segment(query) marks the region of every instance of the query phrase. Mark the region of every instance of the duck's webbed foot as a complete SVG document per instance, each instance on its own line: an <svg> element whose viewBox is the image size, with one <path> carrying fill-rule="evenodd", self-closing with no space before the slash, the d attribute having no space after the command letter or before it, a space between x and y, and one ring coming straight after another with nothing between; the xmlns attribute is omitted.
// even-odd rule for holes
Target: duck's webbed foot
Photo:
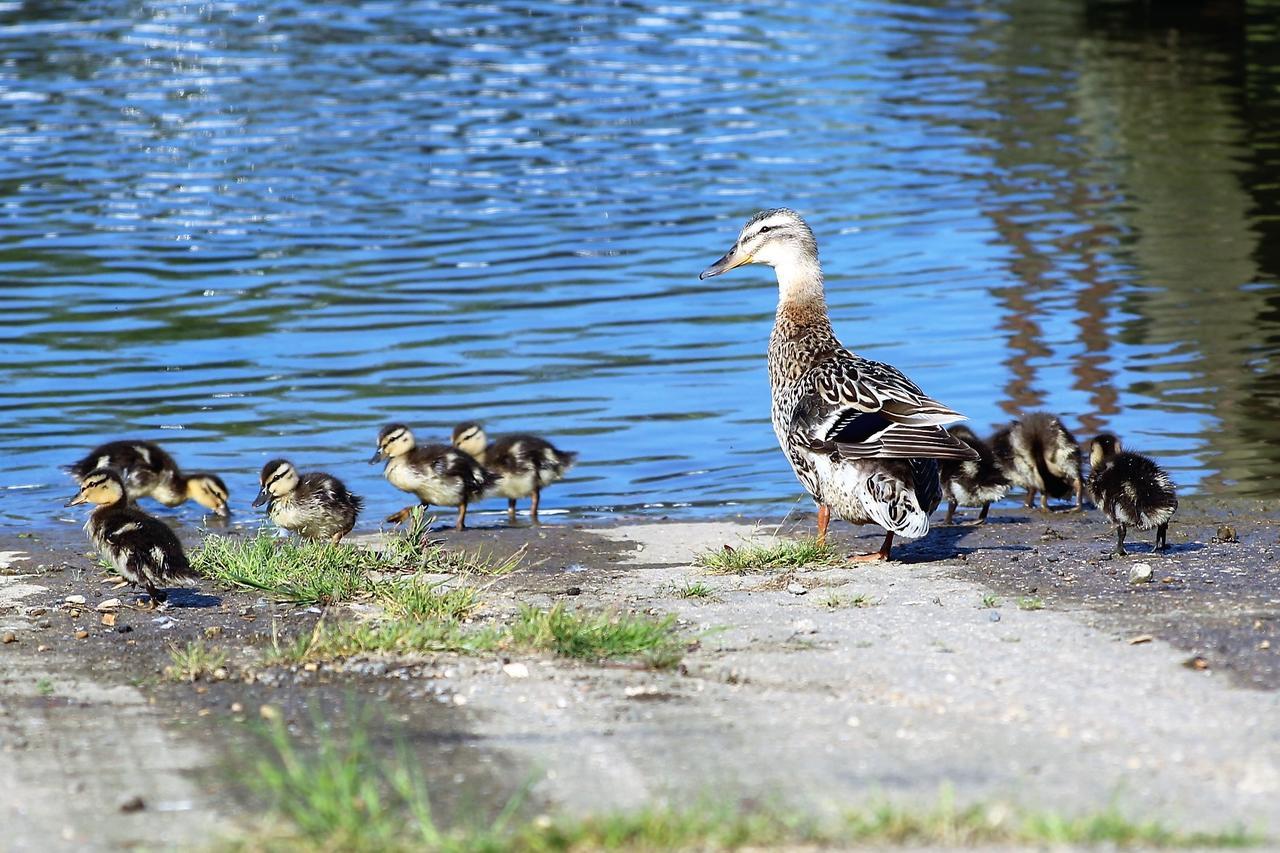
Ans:
<svg viewBox="0 0 1280 853"><path fill-rule="evenodd" d="M385 522L393 524L401 524L409 520L415 507L409 506L393 514L386 517Z"/></svg>
<svg viewBox="0 0 1280 853"><path fill-rule="evenodd" d="M976 519L969 523L973 526L984 525L987 519L991 503L989 502L984 503L980 512Z"/></svg>
<svg viewBox="0 0 1280 853"><path fill-rule="evenodd" d="M958 502L953 500L948 502L947 511L943 521L943 525L951 525L954 521L954 516L958 506Z"/></svg>
<svg viewBox="0 0 1280 853"><path fill-rule="evenodd" d="M895 534L889 530L880 548L877 552L866 554L855 554L850 556L847 561L850 562L865 562L888 561L890 558L890 552Z"/></svg>

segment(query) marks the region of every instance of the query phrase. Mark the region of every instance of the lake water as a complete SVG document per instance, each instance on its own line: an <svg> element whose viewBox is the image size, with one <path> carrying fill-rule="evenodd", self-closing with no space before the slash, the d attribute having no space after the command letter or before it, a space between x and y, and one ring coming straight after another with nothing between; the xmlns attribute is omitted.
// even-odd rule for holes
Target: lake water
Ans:
<svg viewBox="0 0 1280 853"><path fill-rule="evenodd" d="M572 480L549 490L544 506L583 516L617 512L686 515L784 513L801 495L769 429L764 353L777 294L770 270L755 266L700 284L697 273L729 247L745 217L762 207L790 205L807 216L820 241L834 323L847 346L899 366L932 394L969 415L980 432L1026 408L1051 408L1081 434L1109 427L1166 463L1185 492L1273 497L1280 491L1280 4L1254 4L1252 14L1151 22L1122 4L1020 0L985 3L779 2L636 3L174 2L0 2L0 520L17 528L63 517L71 483L58 468L100 441L129 435L163 440L188 468L221 471L245 520L261 463L278 454L340 476L370 504L368 524L406 502L366 463L379 425L401 419L431 439L462 418L482 418L492 431L536 431L582 454Z"/></svg>

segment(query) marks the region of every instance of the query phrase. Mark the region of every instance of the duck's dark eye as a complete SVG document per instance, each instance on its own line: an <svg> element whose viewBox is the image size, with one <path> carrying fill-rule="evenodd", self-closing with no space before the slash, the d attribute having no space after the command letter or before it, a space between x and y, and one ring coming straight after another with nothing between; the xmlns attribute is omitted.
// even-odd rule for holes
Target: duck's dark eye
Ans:
<svg viewBox="0 0 1280 853"><path fill-rule="evenodd" d="M761 227L758 232L758 234L763 234L775 229L775 226L770 226L766 225Z"/></svg>

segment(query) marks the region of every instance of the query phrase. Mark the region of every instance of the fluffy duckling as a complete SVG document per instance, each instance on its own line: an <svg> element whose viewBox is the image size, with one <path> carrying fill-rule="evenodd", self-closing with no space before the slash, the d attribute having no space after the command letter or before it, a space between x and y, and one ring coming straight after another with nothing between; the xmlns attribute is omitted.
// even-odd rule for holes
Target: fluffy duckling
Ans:
<svg viewBox="0 0 1280 853"><path fill-rule="evenodd" d="M372 465L385 458L384 476L391 484L418 497L422 505L457 506L459 510L456 525L457 530L464 530L468 504L481 499L494 484L494 476L468 454L447 445L432 445L418 446L410 429L403 424L391 424L380 429L377 450L369 461ZM401 523L409 518L414 507L407 507L385 519L392 523Z"/></svg>
<svg viewBox="0 0 1280 853"><path fill-rule="evenodd" d="M159 586L166 583L195 583L197 579L176 536L168 526L129 504L125 485L120 475L111 469L99 468L82 476L80 490L65 505L72 506L88 502L97 505L84 528L105 559L113 565L122 578L134 586L143 585L153 603L165 602L167 595Z"/></svg>
<svg viewBox="0 0 1280 853"><path fill-rule="evenodd" d="M768 367L772 396L772 421L776 436L799 481L818 504L819 539L824 541L832 513L855 524L874 522L887 530L880 551L856 558L888 560L895 534L917 539L929 531L929 515L942 500L937 459L977 460L976 451L947 434L941 425L963 420L963 416L928 396L896 368L861 357L845 348L836 337L827 312L816 240L808 225L791 209L774 209L758 212L744 225L732 249L699 276L703 280L752 262L773 266L779 286L777 314L768 349Z"/></svg>
<svg viewBox="0 0 1280 853"><path fill-rule="evenodd" d="M295 532L306 539L327 539L335 544L351 531L363 505L362 498L349 492L341 481L325 473L315 472L300 474L288 460L275 459L265 464L260 475L261 490L253 503L255 507L267 502L267 514L271 521L283 529Z"/></svg>
<svg viewBox="0 0 1280 853"><path fill-rule="evenodd" d="M1175 487L1164 470L1147 456L1123 450L1119 438L1107 432L1093 438L1090 448L1091 470L1088 479L1088 488L1093 501L1117 527L1116 556L1126 556L1124 544L1128 524L1144 531L1156 527L1155 551L1167 549L1167 525L1178 506Z"/></svg>
<svg viewBox="0 0 1280 853"><path fill-rule="evenodd" d="M1040 493L1042 510L1047 511L1049 497L1067 497L1074 493L1076 511L1081 510L1084 483L1081 473L1080 448L1074 437L1057 416L1043 412L1036 412L1027 415L996 432L991 439L991 446L1000 470L1012 486L1026 488L1025 506L1034 507L1036 493Z"/></svg>
<svg viewBox="0 0 1280 853"><path fill-rule="evenodd" d="M541 490L561 479L576 460L577 452L561 451L543 438L526 434L516 434L501 436L489 443L481 424L474 422L466 422L456 426L452 433L452 445L475 459L496 477L492 493L508 498L508 515L510 523L515 521L517 499L531 497L530 519L535 524L539 523L538 512Z"/></svg>
<svg viewBox="0 0 1280 853"><path fill-rule="evenodd" d="M981 506L981 512L973 523L980 524L985 522L992 502L1002 499L1008 491L1010 484L999 468L991 448L967 427L958 425L948 429L949 434L972 448L979 456L979 460L942 460L939 464L942 489L949 506L943 523L951 525L957 506Z"/></svg>
<svg viewBox="0 0 1280 853"><path fill-rule="evenodd" d="M229 516L227 487L219 477L210 473L183 474L174 459L154 442L137 440L124 440L102 444L67 469L80 482L91 472L103 468L113 470L120 474L126 488L129 500L135 501L141 497L151 497L168 507L177 506L190 498L223 518Z"/></svg>

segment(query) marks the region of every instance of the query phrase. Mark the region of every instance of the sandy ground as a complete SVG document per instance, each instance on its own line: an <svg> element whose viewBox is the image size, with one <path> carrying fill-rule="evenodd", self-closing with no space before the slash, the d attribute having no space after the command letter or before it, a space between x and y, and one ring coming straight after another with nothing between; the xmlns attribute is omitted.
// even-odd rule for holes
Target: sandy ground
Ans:
<svg viewBox="0 0 1280 853"><path fill-rule="evenodd" d="M501 615L523 602L674 613L694 645L680 671L662 672L526 658L528 677L512 678L498 657L360 660L315 670L263 670L254 663L271 635L309 631L317 614L218 589L181 597L164 615L123 610L115 627L101 626L91 607L108 595L74 537L0 541L35 557L0 574L0 633L12 631L16 642L0 645L0 823L10 828L4 849L180 847L235 832L255 803L237 785L235 767L255 746L242 721L269 703L302 729L345 719L374 703L418 754L445 814L490 813L527 786L531 810L577 814L701 800L766 802L826 813L882 797L929 806L949 787L958 799L1072 813L1118 807L1132 818L1157 818L1184 830L1244 827L1276 834L1280 817L1279 593L1274 517L1257 505L1188 502L1171 532L1172 553L1148 555L1149 537L1131 536L1133 556L1109 560L1110 532L1097 515L998 509L987 526L943 528L898 550L892 563L740 576L712 575L690 564L698 552L771 535L775 528L728 522L481 528L448 539L501 553L528 544L523 568L486 590L486 612ZM168 644L202 636L215 628L237 678L215 684L175 685L159 680ZM843 526L838 535L847 550L873 550L879 537ZM714 588L712 599L680 599L674 591L695 580ZM1129 570L1144 561L1153 567L1153 583L1130 585ZM74 617L60 601L77 593L87 598L85 611ZM1213 542L1223 524L1237 528L1239 543ZM792 519L785 529L811 529L811 519ZM137 797L142 810L121 810Z"/></svg>

